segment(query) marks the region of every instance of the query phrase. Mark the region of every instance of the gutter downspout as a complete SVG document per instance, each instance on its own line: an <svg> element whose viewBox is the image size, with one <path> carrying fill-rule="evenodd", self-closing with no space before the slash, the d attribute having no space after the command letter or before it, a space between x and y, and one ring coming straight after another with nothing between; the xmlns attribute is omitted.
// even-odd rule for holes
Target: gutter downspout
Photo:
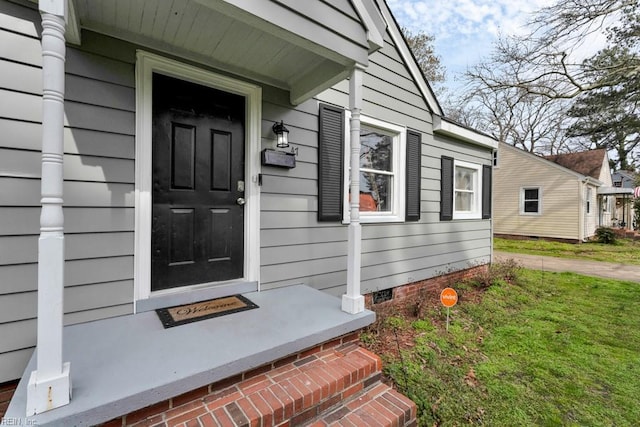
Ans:
<svg viewBox="0 0 640 427"><path fill-rule="evenodd" d="M349 106L351 114L350 121L350 162L351 166L350 177L351 182L350 189L350 222L348 228L347 282L347 292L342 297L342 310L351 314L356 314L364 311L364 298L361 294L360 286L361 264L361 227L359 213L360 175L359 170L360 158L360 116L362 101L362 91L363 69L360 65L356 64L349 81Z"/></svg>
<svg viewBox="0 0 640 427"><path fill-rule="evenodd" d="M67 0L39 0L39 9L42 16L42 55L43 93L42 97L43 113L42 118L41 201L40 234L38 248L38 292L36 370L32 371L27 387L26 417L69 404L71 394L70 363L62 363L64 266L65 262L64 248L63 185L65 62L66 49L65 42L65 25L68 13Z"/></svg>

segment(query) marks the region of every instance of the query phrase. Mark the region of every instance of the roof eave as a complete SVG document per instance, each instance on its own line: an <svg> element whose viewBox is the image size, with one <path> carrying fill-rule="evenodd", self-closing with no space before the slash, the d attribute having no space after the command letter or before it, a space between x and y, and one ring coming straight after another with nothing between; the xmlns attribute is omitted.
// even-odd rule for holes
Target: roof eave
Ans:
<svg viewBox="0 0 640 427"><path fill-rule="evenodd" d="M433 115L433 127L434 133L451 137L462 141L492 149L498 149L498 141L490 136L482 134L473 130L456 124L452 122L448 121L437 115Z"/></svg>

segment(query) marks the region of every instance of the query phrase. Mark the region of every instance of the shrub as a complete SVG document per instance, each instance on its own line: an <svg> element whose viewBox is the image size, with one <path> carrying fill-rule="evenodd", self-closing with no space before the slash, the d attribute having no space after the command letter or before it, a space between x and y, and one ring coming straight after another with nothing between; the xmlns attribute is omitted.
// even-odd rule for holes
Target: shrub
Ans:
<svg viewBox="0 0 640 427"><path fill-rule="evenodd" d="M479 273L470 279L470 284L475 287L485 289L499 282L513 283L517 277L518 272L521 267L514 259L510 258L499 262L495 262L489 266L487 270Z"/></svg>
<svg viewBox="0 0 640 427"><path fill-rule="evenodd" d="M595 233L597 238L600 243L609 244L616 244L616 236L615 232L612 228L606 227L599 227Z"/></svg>

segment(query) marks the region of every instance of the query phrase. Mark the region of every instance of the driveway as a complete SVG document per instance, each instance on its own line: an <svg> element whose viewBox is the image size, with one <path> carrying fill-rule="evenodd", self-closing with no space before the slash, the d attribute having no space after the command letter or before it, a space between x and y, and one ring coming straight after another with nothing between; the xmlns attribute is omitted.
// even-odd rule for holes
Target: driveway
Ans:
<svg viewBox="0 0 640 427"><path fill-rule="evenodd" d="M508 259L513 259L519 264L527 268L555 272L573 272L585 275L629 281L640 282L640 266L584 260L550 257L546 256L522 254L494 251L494 259L497 261Z"/></svg>

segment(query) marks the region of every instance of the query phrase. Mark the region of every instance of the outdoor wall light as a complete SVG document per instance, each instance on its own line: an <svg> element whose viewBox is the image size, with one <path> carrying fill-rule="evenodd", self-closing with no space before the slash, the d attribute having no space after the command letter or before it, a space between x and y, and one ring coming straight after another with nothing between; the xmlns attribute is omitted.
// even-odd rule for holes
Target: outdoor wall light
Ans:
<svg viewBox="0 0 640 427"><path fill-rule="evenodd" d="M289 131L284 125L282 120L280 123L274 123L272 128L277 138L276 148L285 148L289 147L288 136Z"/></svg>

